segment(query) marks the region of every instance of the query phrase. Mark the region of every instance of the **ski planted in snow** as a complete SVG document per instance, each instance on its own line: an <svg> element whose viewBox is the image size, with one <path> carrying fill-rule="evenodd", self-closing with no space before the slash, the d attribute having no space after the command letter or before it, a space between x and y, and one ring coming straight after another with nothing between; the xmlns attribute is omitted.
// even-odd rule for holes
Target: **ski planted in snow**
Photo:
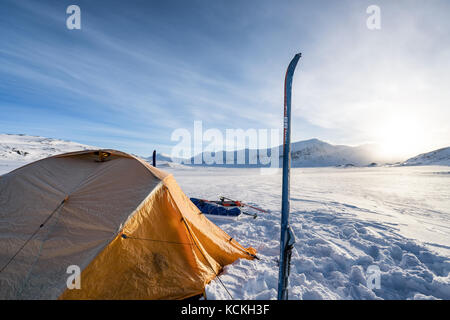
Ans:
<svg viewBox="0 0 450 320"><path fill-rule="evenodd" d="M291 103L292 81L294 72L302 53L297 53L291 61L287 69L285 77L284 118L283 145L283 168L282 191L282 205L281 226L280 249L279 274L278 289L278 300L288 300L288 280L290 269L290 262L291 254L295 241L294 235L289 225L289 215L290 205L289 201L290 193L290 177L291 155L290 145L291 131Z"/></svg>

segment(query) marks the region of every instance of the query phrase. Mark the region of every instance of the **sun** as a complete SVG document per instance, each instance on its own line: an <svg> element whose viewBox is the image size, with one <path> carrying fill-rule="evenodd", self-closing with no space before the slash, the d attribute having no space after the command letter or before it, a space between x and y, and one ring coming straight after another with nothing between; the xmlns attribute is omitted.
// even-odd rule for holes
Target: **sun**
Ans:
<svg viewBox="0 0 450 320"><path fill-rule="evenodd" d="M417 155L423 148L426 134L424 131L419 119L409 115L398 116L390 117L377 125L377 132L376 136L377 142L380 146L380 152L382 156L397 160L405 160L410 157Z"/></svg>

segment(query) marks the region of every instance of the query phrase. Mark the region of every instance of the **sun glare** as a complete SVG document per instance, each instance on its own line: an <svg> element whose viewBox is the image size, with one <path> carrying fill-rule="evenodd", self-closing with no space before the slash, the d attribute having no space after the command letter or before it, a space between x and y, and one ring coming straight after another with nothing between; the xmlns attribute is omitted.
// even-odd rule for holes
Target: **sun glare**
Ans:
<svg viewBox="0 0 450 320"><path fill-rule="evenodd" d="M393 117L388 119L384 122L379 124L378 129L377 139L381 149L380 152L383 156L400 160L413 156L423 150L424 142L424 133L419 121L412 117L400 116L398 117Z"/></svg>

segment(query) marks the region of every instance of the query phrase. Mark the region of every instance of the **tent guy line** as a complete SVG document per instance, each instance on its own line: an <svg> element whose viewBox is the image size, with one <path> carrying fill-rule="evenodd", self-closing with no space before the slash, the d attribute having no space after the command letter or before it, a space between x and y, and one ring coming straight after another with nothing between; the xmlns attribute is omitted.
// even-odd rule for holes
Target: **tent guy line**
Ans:
<svg viewBox="0 0 450 320"><path fill-rule="evenodd" d="M0 269L0 273L2 273L10 264L23 249L36 234L45 226L47 222L51 219L55 212L57 212L64 204L67 200L68 198L67 196L52 212L45 220L30 236L24 243L15 253L4 266Z"/></svg>

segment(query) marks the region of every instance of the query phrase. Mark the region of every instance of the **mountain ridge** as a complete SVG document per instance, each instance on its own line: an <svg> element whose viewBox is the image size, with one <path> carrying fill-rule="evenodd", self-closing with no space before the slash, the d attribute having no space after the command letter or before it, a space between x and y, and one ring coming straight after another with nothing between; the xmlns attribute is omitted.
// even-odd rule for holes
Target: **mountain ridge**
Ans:
<svg viewBox="0 0 450 320"><path fill-rule="evenodd" d="M315 167L338 166L365 166L391 163L393 159L384 158L378 154L376 145L367 144L358 146L334 145L316 138L291 143L291 167ZM278 152L278 165L282 164L283 145L268 149L243 149L235 151L218 151L217 153L222 153L222 161L216 153L206 152L202 153L190 158L190 163L194 165L206 165L207 163L204 159L208 159L215 156L221 163L211 164L215 166L256 167L261 166L268 166L258 162L261 153L270 157L274 152ZM238 158L238 153L245 153L245 163L227 164L227 159L235 159L236 163ZM199 160L201 158L204 160L201 164Z"/></svg>
<svg viewBox="0 0 450 320"><path fill-rule="evenodd" d="M450 166L450 147L446 147L438 149L432 151L420 154L405 161L402 165L407 166L431 165L443 165Z"/></svg>
<svg viewBox="0 0 450 320"><path fill-rule="evenodd" d="M376 155L375 146L369 144L358 146L334 145L315 138L294 142L291 145L292 167L361 166L372 166L390 164ZM9 161L29 162L62 153L90 149L99 149L99 147L86 145L66 140L19 134L0 134L0 160ZM258 154L264 150L269 156L278 149L278 156L279 164L282 164L282 145L269 149L245 149L234 151L223 152L223 164L212 164L212 166L251 167L264 166L258 163ZM429 152L420 154L405 161L396 163L396 165L408 166L419 165L450 165L450 146ZM163 166L177 167L182 159L172 159L169 155L157 153L157 163ZM226 164L227 155L237 159L237 152L244 152L246 161L243 165L235 164ZM212 154L204 151L201 155L203 160L201 164L195 164L194 159L200 155L185 160L191 161L191 165L205 165L205 154ZM142 157L151 163L151 157Z"/></svg>

